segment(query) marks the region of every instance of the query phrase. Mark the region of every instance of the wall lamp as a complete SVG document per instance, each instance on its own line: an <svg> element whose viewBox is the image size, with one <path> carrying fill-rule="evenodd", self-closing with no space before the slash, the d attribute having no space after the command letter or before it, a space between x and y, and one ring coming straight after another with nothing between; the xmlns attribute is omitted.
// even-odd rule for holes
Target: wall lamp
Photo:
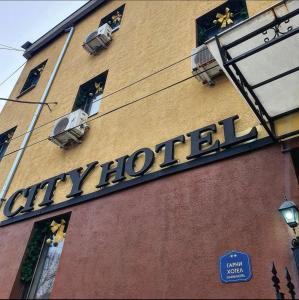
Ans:
<svg viewBox="0 0 299 300"><path fill-rule="evenodd" d="M299 275L299 238L296 233L296 226L297 228L299 222L298 219L299 214L298 213L299 211L296 205L293 201L290 201L285 198L285 200L278 209L284 220L289 227L293 229L295 236L295 237L292 241L292 247L294 258L295 260L298 273Z"/></svg>

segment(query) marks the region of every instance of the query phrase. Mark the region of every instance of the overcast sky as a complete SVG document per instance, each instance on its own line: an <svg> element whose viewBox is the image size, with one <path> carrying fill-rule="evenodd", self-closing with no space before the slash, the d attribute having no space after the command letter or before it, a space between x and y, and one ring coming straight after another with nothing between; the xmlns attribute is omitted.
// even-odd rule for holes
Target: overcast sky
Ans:
<svg viewBox="0 0 299 300"><path fill-rule="evenodd" d="M6 45L20 49L23 44L27 41L33 42L64 19L69 15L87 2L88 1L49 1L12 1L14 0L6 1L0 0L0 44ZM2 84L2 82L20 66L26 61L21 52L9 50L4 50L2 45L0 45L0 97L8 98L13 87L21 72L22 68L11 78L6 83ZM0 111L1 111L5 101L0 101Z"/></svg>

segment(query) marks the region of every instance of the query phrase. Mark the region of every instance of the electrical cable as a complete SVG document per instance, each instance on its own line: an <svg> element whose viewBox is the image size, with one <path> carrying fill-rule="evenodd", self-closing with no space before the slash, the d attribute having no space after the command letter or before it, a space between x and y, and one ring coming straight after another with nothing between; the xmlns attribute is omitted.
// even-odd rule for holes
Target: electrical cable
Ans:
<svg viewBox="0 0 299 300"><path fill-rule="evenodd" d="M176 65L193 56L206 50L202 49L198 51L179 60L163 68L158 70L135 81L117 90L110 93L98 100L93 101L92 103L94 103L98 101L101 101L113 95L130 87L147 79L159 73ZM68 113L59 116L34 128L33 130L22 133L17 136L12 138L11 141L19 138L25 135L30 132L32 132L43 127L56 121L61 118L66 116L69 115L69 111Z"/></svg>
<svg viewBox="0 0 299 300"><path fill-rule="evenodd" d="M26 104L35 104L46 105L51 112L53 110L51 109L50 104L56 105L59 103L55 102L45 102L29 101L20 101L15 99L5 98L1 98L0 96L0 101L2 100L4 101L17 103ZM0 145L1 147L1 143Z"/></svg>
<svg viewBox="0 0 299 300"><path fill-rule="evenodd" d="M46 102L30 101L22 101L14 99L6 98L1 98L0 96L0 100L11 102L19 103L24 104L43 104L41 105L55 104L55 105L59 103L55 102Z"/></svg>
<svg viewBox="0 0 299 300"><path fill-rule="evenodd" d="M8 48L0 47L0 50L8 50L15 51L24 52L24 50L18 49Z"/></svg>
<svg viewBox="0 0 299 300"><path fill-rule="evenodd" d="M0 48L1 49L13 50L20 51L24 52L26 50L20 49L18 49L14 47L3 44L0 44L0 46L4 47L6 48Z"/></svg>
<svg viewBox="0 0 299 300"><path fill-rule="evenodd" d="M158 93L167 89L173 87L186 81L201 74L214 68L219 66L215 66L210 68L209 68L204 71L198 73L198 74L187 77L183 79L165 87L152 93L139 98L118 107L100 115L96 116L96 117L85 122L79 125L72 128L70 129L73 129L77 127L79 127L83 124L86 124L91 122L99 118L103 117L120 109L138 102ZM24 147L12 151L8 153L3 155L2 159L21 150L25 149L40 143L48 140L50 138L46 138L42 139L35 142Z"/></svg>
<svg viewBox="0 0 299 300"><path fill-rule="evenodd" d="M25 65L27 61L25 61L22 65L17 68L11 75L1 82L0 83L0 87L2 85L7 81L20 69Z"/></svg>

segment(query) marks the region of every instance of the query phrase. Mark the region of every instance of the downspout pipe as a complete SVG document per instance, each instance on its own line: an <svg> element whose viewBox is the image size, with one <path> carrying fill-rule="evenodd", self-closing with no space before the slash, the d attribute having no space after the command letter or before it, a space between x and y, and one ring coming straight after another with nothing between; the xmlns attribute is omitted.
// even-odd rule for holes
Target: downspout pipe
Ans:
<svg viewBox="0 0 299 300"><path fill-rule="evenodd" d="M11 168L0 193L0 201L1 199L0 207L5 198L7 193L18 167L30 138L33 130L39 117L42 110L44 104L39 104L37 107L27 131L26 135L25 135L19 150L17 153L16 157ZM74 27L70 27L72 28L67 29L68 34L63 47L55 65L43 94L40 100L41 103L45 103L47 97L56 75L58 71L60 65L65 54L71 39L74 31Z"/></svg>

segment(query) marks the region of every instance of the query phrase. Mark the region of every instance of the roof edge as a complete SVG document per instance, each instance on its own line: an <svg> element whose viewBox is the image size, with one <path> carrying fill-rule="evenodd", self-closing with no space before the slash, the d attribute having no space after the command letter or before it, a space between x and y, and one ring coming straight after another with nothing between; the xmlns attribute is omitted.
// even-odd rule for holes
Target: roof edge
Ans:
<svg viewBox="0 0 299 300"><path fill-rule="evenodd" d="M33 43L26 50L23 55L27 59L29 59L35 54L39 51L47 44L52 41L56 38L62 33L70 27L74 26L77 23L92 11L105 2L109 0L91 0L85 4L53 28Z"/></svg>

